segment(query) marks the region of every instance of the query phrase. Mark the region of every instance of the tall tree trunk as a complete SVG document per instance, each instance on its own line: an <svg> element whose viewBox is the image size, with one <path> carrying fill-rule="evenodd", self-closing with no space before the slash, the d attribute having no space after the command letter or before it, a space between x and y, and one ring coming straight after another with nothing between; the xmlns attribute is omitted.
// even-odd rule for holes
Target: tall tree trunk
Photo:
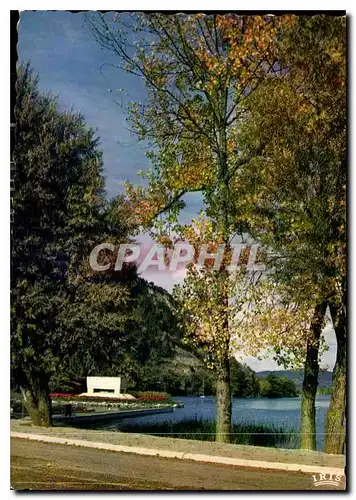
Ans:
<svg viewBox="0 0 356 500"><path fill-rule="evenodd" d="M216 426L216 441L229 443L231 439L231 422L232 418L231 403L230 368L230 340L229 317L229 293L228 291L229 275L225 261L220 268L224 285L221 299L225 307L225 316L222 327L221 335L221 354L218 368L216 390L216 407L217 411ZM231 214L230 207L230 184L228 160L227 139L227 112L228 96L226 88L222 85L219 90L219 123L218 138L219 148L218 159L219 163L220 205L219 224L221 225L223 241L225 245L225 255L229 253L231 249L230 244L231 228L230 219Z"/></svg>
<svg viewBox="0 0 356 500"><path fill-rule="evenodd" d="M307 344L307 350L304 371L304 377L302 391L301 416L301 449L316 450L316 423L315 400L317 390L319 369L318 356L322 326L325 315L326 307L326 303L321 303L315 308L314 315L311 326L311 334Z"/></svg>
<svg viewBox="0 0 356 500"><path fill-rule="evenodd" d="M337 342L337 356L333 372L332 381L332 393L329 408L326 415L325 426L324 452L332 454L342 454L344 451L344 447L346 435L346 430L344 425L344 421L346 408L346 373L347 365L346 316L345 309L341 306L338 307L334 304L329 304L330 311L334 326Z"/></svg>
<svg viewBox="0 0 356 500"><path fill-rule="evenodd" d="M229 318L229 303L228 284L229 276L223 261L221 273L222 273L223 285L221 300L224 304L224 319L220 333L220 351L219 362L217 368L216 397L216 441L229 443L231 439L231 422L232 418L231 401L230 370L230 341Z"/></svg>
<svg viewBox="0 0 356 500"><path fill-rule="evenodd" d="M231 439L231 399L230 376L229 356L227 351L227 357L220 364L217 375L216 392L216 407L217 411L216 426L216 435L215 437L216 441L229 443Z"/></svg>
<svg viewBox="0 0 356 500"><path fill-rule="evenodd" d="M48 427L52 427L52 411L51 400L49 394L49 390L46 377L44 375L39 377L27 376L28 383L26 387L21 387L21 392L26 410L31 418L34 425L39 426Z"/></svg>

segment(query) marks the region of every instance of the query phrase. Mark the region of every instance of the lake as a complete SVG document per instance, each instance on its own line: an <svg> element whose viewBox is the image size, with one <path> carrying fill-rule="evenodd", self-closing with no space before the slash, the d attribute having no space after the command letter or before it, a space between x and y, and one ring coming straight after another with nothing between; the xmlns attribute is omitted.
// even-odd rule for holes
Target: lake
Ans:
<svg viewBox="0 0 356 500"><path fill-rule="evenodd" d="M297 397L295 398L279 398L275 399L263 398L246 399L244 398L233 398L232 403L232 419L234 423L261 423L289 429L294 429L298 432L300 429L300 413L301 399ZM161 414L144 416L135 418L135 423L140 424L163 422L176 422L189 419L215 420L216 412L215 401L215 397L209 396L204 398L196 397L173 397L175 401L184 403L184 408L175 408L173 413ZM316 397L316 408L317 446L318 450L322 450L324 426L324 419L330 400L330 395L321 395ZM113 421L100 424L100 428L111 430L119 429L121 424L132 423L132 418L118 421Z"/></svg>

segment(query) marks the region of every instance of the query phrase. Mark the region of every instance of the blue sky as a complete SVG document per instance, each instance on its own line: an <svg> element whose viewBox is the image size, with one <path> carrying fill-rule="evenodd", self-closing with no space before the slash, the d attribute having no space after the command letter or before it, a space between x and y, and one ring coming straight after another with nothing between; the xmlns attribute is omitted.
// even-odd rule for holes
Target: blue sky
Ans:
<svg viewBox="0 0 356 500"><path fill-rule="evenodd" d="M110 197L116 195L122 188L124 180L137 181L137 171L147 167L148 161L145 157L145 150L139 146L127 128L126 115L114 101L115 89L121 87L130 89L130 96L133 100L145 98L145 90L139 78L105 67L102 74L99 69L102 63L115 63L115 57L110 53L102 50L93 37L82 13L74 14L67 12L25 12L20 15L18 49L19 60L25 61L29 60L40 78L40 89L58 94L60 106L64 108L72 107L82 112L87 122L97 130L101 140L101 146L104 152L104 160L107 192Z"/></svg>
<svg viewBox="0 0 356 500"><path fill-rule="evenodd" d="M125 112L114 101L118 89L123 88L129 95L125 98L133 101L145 99L146 91L141 79L106 65L117 63L117 57L110 52L102 49L94 38L85 19L85 13L54 12L44 11L35 12L27 11L20 14L18 49L19 61L29 60L40 78L40 89L58 94L60 106L64 108L72 107L82 112L88 124L97 129L104 155L104 164L106 180L106 191L110 198L122 190L122 185L125 180L139 182L137 172L148 167L149 163L145 155L148 148L138 142L128 129ZM191 194L187 199L187 208L185 212L185 219L195 214L201 209L200 194ZM101 64L105 65L101 71Z"/></svg>
<svg viewBox="0 0 356 500"><path fill-rule="evenodd" d="M146 148L138 143L134 136L129 132L125 112L113 101L118 89L122 88L129 93L128 100L145 100L146 92L141 80L134 76L106 66L100 71L101 64L117 64L115 55L102 49L93 37L83 13L73 13L61 11L41 11L35 12L27 11L20 14L18 48L19 61L29 61L40 78L39 85L41 90L48 91L58 95L59 103L62 108L72 107L83 114L87 123L97 130L104 156L104 171L106 178L106 190L109 198L121 192L124 180L139 183L137 172L148 167L149 163L145 156ZM148 272L143 277L171 290L174 282L182 281L182 273L175 276L164 273ZM192 192L185 200L187 204L182 220L187 221L196 215L202 207L200 195ZM335 361L336 341L333 330L329 324L325 331L327 341L330 347L329 352L323 356L323 364L332 369ZM271 361L258 361L252 358L247 358L248 363L254 370L276 369L276 364Z"/></svg>

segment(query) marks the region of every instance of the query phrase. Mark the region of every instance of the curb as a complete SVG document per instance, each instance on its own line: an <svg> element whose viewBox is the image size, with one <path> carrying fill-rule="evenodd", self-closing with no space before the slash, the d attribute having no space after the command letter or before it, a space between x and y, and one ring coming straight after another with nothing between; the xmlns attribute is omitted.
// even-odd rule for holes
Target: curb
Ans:
<svg viewBox="0 0 356 500"><path fill-rule="evenodd" d="M338 474L344 477L344 469L313 465L273 462L250 460L217 456L170 451L169 450L135 447L88 441L84 440L55 437L44 435L16 432L11 432L10 435L13 438L25 439L50 443L79 446L96 449L103 450L153 456L158 456L164 458L173 458L187 460L236 466L280 470L296 472Z"/></svg>

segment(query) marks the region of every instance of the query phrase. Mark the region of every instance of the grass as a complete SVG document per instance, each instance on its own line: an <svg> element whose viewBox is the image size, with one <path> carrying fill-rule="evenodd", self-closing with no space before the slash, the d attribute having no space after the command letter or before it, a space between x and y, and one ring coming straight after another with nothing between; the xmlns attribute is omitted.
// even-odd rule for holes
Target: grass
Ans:
<svg viewBox="0 0 356 500"><path fill-rule="evenodd" d="M231 443L236 444L259 446L282 448L299 448L299 434L295 429L277 428L272 425L268 426L263 424L242 422L244 423L234 423L232 430ZM215 429L216 425L214 421L192 419L176 422L167 422L147 424L132 423L119 425L120 431L141 433L166 437L211 441L215 441Z"/></svg>

